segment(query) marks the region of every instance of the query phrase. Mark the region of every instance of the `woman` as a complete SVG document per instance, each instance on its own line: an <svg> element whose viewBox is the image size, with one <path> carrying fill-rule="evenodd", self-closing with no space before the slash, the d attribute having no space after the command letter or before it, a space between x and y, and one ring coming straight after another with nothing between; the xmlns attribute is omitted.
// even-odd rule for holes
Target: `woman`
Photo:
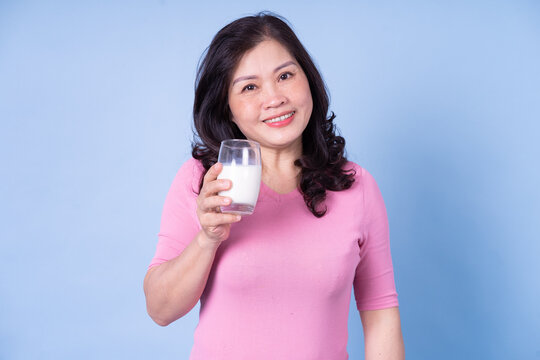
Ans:
<svg viewBox="0 0 540 360"><path fill-rule="evenodd" d="M156 253L146 276L144 285L149 315L159 324L164 326L183 316L201 300L200 318L191 355L193 359L347 359L347 324L350 296L353 287L365 334L366 359L403 359L404 355L397 298L389 245L387 216L379 189L369 173L344 157L344 138L334 135L333 115L327 119L328 97L321 77L308 54L287 24L276 16L263 13L234 21L216 34L198 70L194 107L194 121L198 137L193 144L193 157L181 167L166 198ZM220 142L231 138L246 138L260 143L263 167L261 189L255 212L245 217L219 212L219 205L230 203L231 199L217 194L231 187L230 181L216 178L223 167L217 160Z"/></svg>

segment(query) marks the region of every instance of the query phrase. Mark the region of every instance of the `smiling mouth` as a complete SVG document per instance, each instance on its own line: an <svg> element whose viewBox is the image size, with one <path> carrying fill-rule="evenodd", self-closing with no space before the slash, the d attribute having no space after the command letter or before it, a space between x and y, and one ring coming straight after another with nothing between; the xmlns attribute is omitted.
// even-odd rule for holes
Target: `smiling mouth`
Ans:
<svg viewBox="0 0 540 360"><path fill-rule="evenodd" d="M262 121L268 124L273 123L280 122L285 120L289 118L295 114L295 111L292 111L291 113L280 116L272 119Z"/></svg>

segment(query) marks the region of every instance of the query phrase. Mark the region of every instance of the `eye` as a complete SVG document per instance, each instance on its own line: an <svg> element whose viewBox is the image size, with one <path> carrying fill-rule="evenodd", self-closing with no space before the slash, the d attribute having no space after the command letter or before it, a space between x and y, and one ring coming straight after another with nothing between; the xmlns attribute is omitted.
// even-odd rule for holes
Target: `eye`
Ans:
<svg viewBox="0 0 540 360"><path fill-rule="evenodd" d="M253 84L249 84L244 87L243 86L242 92L247 91L251 91L255 90L255 85Z"/></svg>
<svg viewBox="0 0 540 360"><path fill-rule="evenodd" d="M286 80L292 77L294 75L290 72L284 72L286 73L282 73L279 77L280 80Z"/></svg>

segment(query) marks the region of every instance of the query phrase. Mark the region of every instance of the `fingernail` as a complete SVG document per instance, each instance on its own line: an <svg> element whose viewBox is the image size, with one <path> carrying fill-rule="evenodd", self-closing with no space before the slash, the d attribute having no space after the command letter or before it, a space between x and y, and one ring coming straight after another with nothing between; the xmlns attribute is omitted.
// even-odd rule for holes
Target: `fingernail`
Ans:
<svg viewBox="0 0 540 360"><path fill-rule="evenodd" d="M229 205L228 204L232 201L230 199L226 198L227 199L223 199L223 204Z"/></svg>

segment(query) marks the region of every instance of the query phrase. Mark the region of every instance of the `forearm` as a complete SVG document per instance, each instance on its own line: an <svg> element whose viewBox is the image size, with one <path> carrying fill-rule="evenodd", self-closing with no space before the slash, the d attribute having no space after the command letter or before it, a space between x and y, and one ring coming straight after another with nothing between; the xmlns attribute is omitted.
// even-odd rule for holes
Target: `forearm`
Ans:
<svg viewBox="0 0 540 360"><path fill-rule="evenodd" d="M371 311L367 311L362 314L362 319L364 331L365 347L365 360L405 360L405 352L398 307L388 309Z"/></svg>
<svg viewBox="0 0 540 360"><path fill-rule="evenodd" d="M197 235L178 257L149 270L144 281L144 288L148 313L153 320L160 325L165 326L185 315L196 305L204 290L217 250L217 246L200 247L199 242L200 238L205 234L200 231Z"/></svg>

